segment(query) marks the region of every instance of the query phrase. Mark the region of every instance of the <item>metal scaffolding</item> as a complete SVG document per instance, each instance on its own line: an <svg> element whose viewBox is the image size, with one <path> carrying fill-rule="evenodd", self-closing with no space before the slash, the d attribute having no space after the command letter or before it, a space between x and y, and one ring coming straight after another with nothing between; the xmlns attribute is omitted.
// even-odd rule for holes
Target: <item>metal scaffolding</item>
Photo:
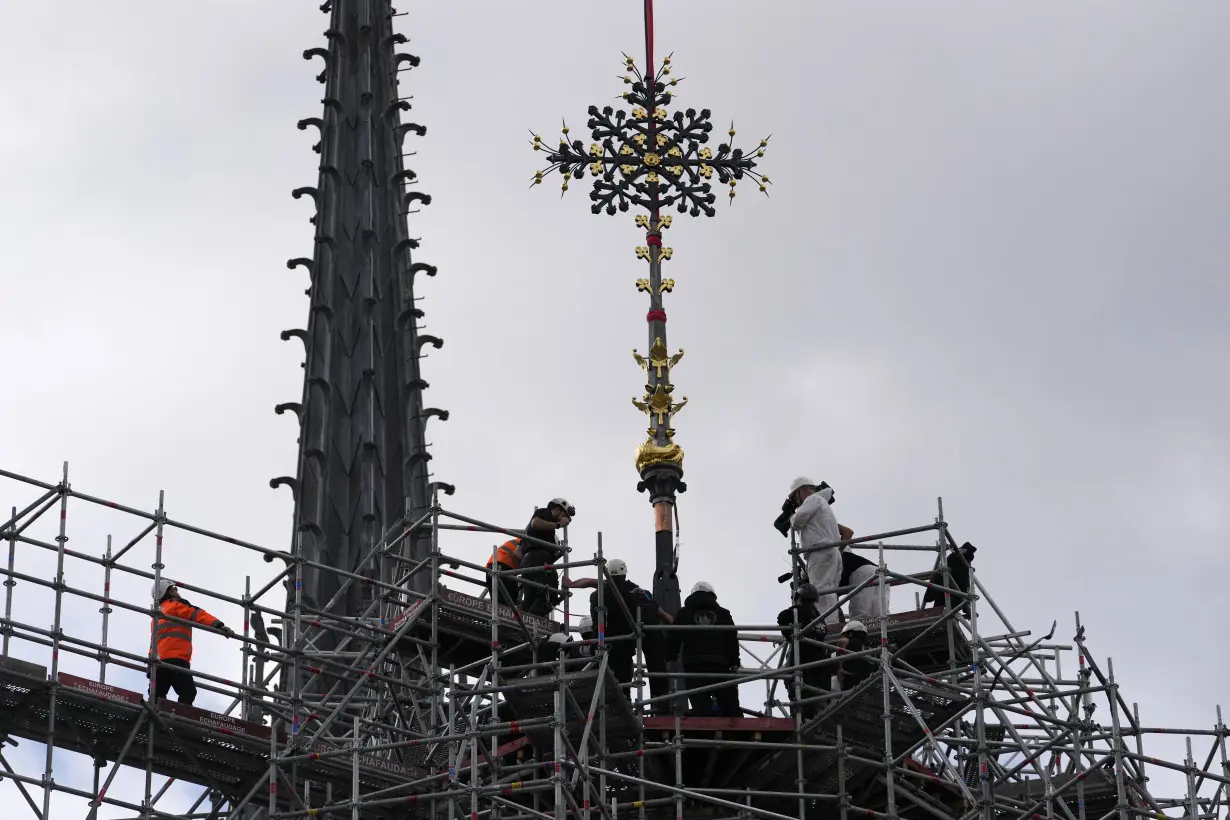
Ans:
<svg viewBox="0 0 1230 820"><path fill-rule="evenodd" d="M585 606L567 600L547 619L491 602L507 572L472 561L497 538L521 533L442 509L436 499L421 520L398 522L372 549L360 573L341 570L171 519L161 501L152 513L73 490L66 470L60 483L46 483L0 470L6 507L0 538L7 547L0 687L0 736L8 747L41 743L42 773L23 771L0 749L5 806L25 805L36 818L64 817L65 795L89 802L88 816L226 818L469 816L498 818L733 817L1107 820L1140 817L1224 818L1230 774L1222 716L1205 729L1150 728L1120 693L1111 662L1093 658L1080 619L1068 645L1013 626L975 574L970 593L959 600L943 556L955 546L941 513L931 524L853 539L851 547L875 550L875 578L837 591L842 606L864 588L876 588L883 602L931 587L944 593L944 607L905 607L869 626L869 648L796 665L804 625L740 624L742 718L695 717L663 710L677 696L728 683L646 671L642 644L647 634L699 627L638 626L632 635L606 635L603 614L624 603L597 588L598 636L585 642L569 624ZM112 618L153 618L151 600L112 596L112 585L136 589L163 577L176 543L187 535L211 546L222 563L235 550L271 560L266 578L245 577L242 589L209 589L172 576L182 591L243 610L238 680L203 664L192 670L199 688L230 703L216 712L152 698L116 682L150 672L159 663L147 639L117 640ZM370 590L371 607L356 617L339 616L287 596L308 569L336 574L341 596L354 584ZM124 546L96 555L68 545L80 508L111 510ZM803 669L838 665L862 656L879 670L849 690L803 697ZM1185 734L1188 752L1179 762L1146 756L1145 736ZM612 645L635 642L636 673L623 687L608 667ZM573 544L557 570L605 573L601 538L590 558ZM175 780L199 787L197 802L185 814L159 807ZM52 775L74 758L70 751L93 759L92 782ZM933 564L932 571L904 573L890 569L885 556L912 553ZM426 560L407 558L409 538L426 531L432 548ZM665 674L673 680L671 696L644 697L647 680ZM143 792L112 787L127 766L144 775ZM1186 784L1179 797L1154 795L1146 767L1155 779ZM50 605L51 627L36 626L35 591ZM74 586L68 579L99 572L102 589ZM87 538L99 537L87 512Z"/></svg>

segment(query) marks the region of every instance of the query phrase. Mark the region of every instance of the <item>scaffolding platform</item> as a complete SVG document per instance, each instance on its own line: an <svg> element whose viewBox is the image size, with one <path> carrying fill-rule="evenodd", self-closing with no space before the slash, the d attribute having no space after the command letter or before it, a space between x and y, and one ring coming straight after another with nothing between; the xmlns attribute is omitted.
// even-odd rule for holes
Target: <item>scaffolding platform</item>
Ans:
<svg viewBox="0 0 1230 820"><path fill-rule="evenodd" d="M903 755L948 720L968 707L970 700L943 688L908 681L901 684L909 701L894 686L890 691L889 727L885 726L882 679L873 676L865 684L833 702L822 714L805 724L788 742L820 746L818 750L803 750L803 772L797 771L795 750L784 750L768 757L747 779L747 785L760 789L787 792L796 788L795 780L801 776L812 792L836 793L843 783L847 790L853 791L873 777L881 767L848 756L841 762L837 751L823 747L836 746L838 725L842 731L842 744L850 755L878 760L885 756L885 728L889 728L893 756Z"/></svg>
<svg viewBox="0 0 1230 820"><path fill-rule="evenodd" d="M899 658L920 671L930 673L948 669L953 661L959 664L969 661L969 649L963 636L958 635L950 652L947 626L940 623L947 611L942 606L887 615L887 635L890 646L898 654ZM871 618L863 621L869 635L874 642L879 636L881 618Z"/></svg>
<svg viewBox="0 0 1230 820"><path fill-rule="evenodd" d="M269 771L273 740L270 728L180 703L162 701L152 710L142 693L59 672L56 679L54 731L50 719L50 692L53 687L46 667L5 656L0 661L0 739L21 738L45 744L50 737L54 746L92 757L98 766L121 759L125 765L151 769L154 773L205 786L235 799L243 796L257 779ZM359 781L363 790L383 789L427 776L426 770L369 754L360 756ZM301 777L332 788L334 796L345 797L352 790L352 753L300 762ZM344 751L345 747L319 741L297 753L318 755ZM286 753L289 738L279 730L276 740L278 753Z"/></svg>
<svg viewBox="0 0 1230 820"><path fill-rule="evenodd" d="M563 674L562 681L568 695L564 707L564 730L569 742L579 753L586 726L590 723L589 712L600 704L605 714L605 744L607 753L632 752L639 748L642 740L641 724L611 671L607 669L600 681L597 668ZM560 688L561 676L553 675L527 679L525 683L507 693L505 699L520 722L556 715L555 698ZM554 730L549 724L523 728L524 734L541 754L553 754ZM596 724L590 728L590 737L599 742L598 728ZM601 700L595 700L595 693L601 688Z"/></svg>
<svg viewBox="0 0 1230 820"><path fill-rule="evenodd" d="M1048 814L1044 806L1032 816L1039 818L1066 817L1065 810L1075 817L1079 817L1083 808L1084 817L1091 818L1111 817L1118 803L1117 785L1112 768L1089 769L1081 778L1081 792L1078 792L1073 781L1077 779L1077 775L1066 773L1054 774L1048 778L1052 793L1059 793L1054 798L1054 811ZM1031 779L994 786L995 797L1007 803L1016 803L1024 810L1046 800L1047 782L1040 779ZM1125 782L1125 795L1131 808L1138 811L1147 809L1147 805L1140 797L1132 783ZM1014 813L1000 809L997 814L1006 817Z"/></svg>
<svg viewBox="0 0 1230 820"><path fill-rule="evenodd" d="M773 751L767 746L757 748L757 744L786 742L796 730L796 722L790 718L756 717L661 716L644 718L643 723L647 740L669 745L679 736L684 745L681 755L683 781L700 788L712 788L740 784L746 777L745 772L763 761ZM668 765L673 773L674 764L672 760Z"/></svg>
<svg viewBox="0 0 1230 820"><path fill-rule="evenodd" d="M491 600L465 594L440 586L436 613L440 661L446 665L464 666L490 657L492 649L492 629L493 609ZM522 612L512 607L501 604L495 607L496 637L502 647L515 647L540 641L544 637L564 629L563 624L550 619ZM383 627L387 631L394 634L407 619L414 616L424 604L421 599L405 608ZM427 642L432 639L430 619L421 618L407 630L408 637ZM527 648L503 653L504 661L514 664L530 662L531 651Z"/></svg>
<svg viewBox="0 0 1230 820"><path fill-rule="evenodd" d="M687 736L694 735L699 736L730 733L740 737L748 734L767 739L774 735L783 734L787 735L795 731L795 720L788 718L756 717L742 718L694 716L658 716L643 718L643 726L646 731L667 732L675 732L677 728Z"/></svg>

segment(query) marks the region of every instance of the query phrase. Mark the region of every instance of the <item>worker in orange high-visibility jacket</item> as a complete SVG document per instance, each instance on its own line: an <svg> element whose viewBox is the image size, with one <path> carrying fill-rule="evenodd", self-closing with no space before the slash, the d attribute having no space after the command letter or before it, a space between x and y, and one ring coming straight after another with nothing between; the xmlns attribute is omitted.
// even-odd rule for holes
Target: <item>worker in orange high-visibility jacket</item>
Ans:
<svg viewBox="0 0 1230 820"><path fill-rule="evenodd" d="M154 671L154 693L156 701L166 697L171 688L175 690L180 703L191 705L196 697L197 689L190 671L192 655L192 626L186 623L158 617L152 627L156 634L156 646L159 665ZM236 634L213 615L181 598L173 581L161 578L152 589L154 601L163 615L187 621L217 630L230 639Z"/></svg>
<svg viewBox="0 0 1230 820"><path fill-rule="evenodd" d="M505 542L496 549L495 555L488 558L486 565L489 569L495 561L501 569L510 570L518 568L520 563L520 555L521 539L517 538ZM500 599L498 603L515 608L517 604L518 584L515 576L500 576L499 581Z"/></svg>

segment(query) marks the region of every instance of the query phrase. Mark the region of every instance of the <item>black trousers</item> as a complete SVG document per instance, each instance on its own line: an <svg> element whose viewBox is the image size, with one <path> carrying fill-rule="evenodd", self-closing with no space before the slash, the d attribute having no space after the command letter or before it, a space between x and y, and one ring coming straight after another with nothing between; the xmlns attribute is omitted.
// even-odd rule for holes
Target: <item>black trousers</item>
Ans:
<svg viewBox="0 0 1230 820"><path fill-rule="evenodd" d="M728 717L740 717L742 713L739 706L737 686L733 683L717 689L689 695L689 701L693 711L705 716L716 715ZM707 673L730 673L730 667L721 663L701 661L690 661L684 658L684 672ZM685 686L689 689L721 683L720 679L711 677L686 677Z"/></svg>
<svg viewBox="0 0 1230 820"><path fill-rule="evenodd" d="M801 674L803 686L802 696L804 699L819 696L830 692L833 673L833 666L805 669ZM802 706L802 714L806 717L811 717L816 715L826 703L809 703ZM823 660L828 657L828 653L818 654L802 653L803 663ZM793 684L790 683L790 695L794 695Z"/></svg>
<svg viewBox="0 0 1230 820"><path fill-rule="evenodd" d="M626 687L633 682L635 667L635 645L629 641L621 641L610 644L608 666L618 681ZM651 638L644 638L642 644L642 652L644 657L645 671L649 673L667 673L664 645L662 641ZM652 698L669 695L670 690L670 680L664 677L649 677L649 693ZM670 702L665 701L652 705L652 711L656 713L667 713L670 708ZM631 699L631 689L625 689Z"/></svg>
<svg viewBox="0 0 1230 820"><path fill-rule="evenodd" d="M646 669L650 673L649 686L651 697L655 698L668 695L671 690L670 679L665 677L652 677L656 674L667 674L667 665L665 640L657 635L650 635L644 640L643 647ZM670 701L663 701L653 705L653 712L663 714L669 712L671 705Z"/></svg>
<svg viewBox="0 0 1230 820"><path fill-rule="evenodd" d="M551 589L541 589L527 585L521 588L522 598L521 609L528 613L540 616L548 616L562 597L558 591L559 587L559 576L557 570L537 570L524 573L522 577L529 582L545 585Z"/></svg>
<svg viewBox="0 0 1230 820"><path fill-rule="evenodd" d="M627 641L622 641L610 644L608 666L615 678L625 687L632 683L634 668L634 644ZM625 693L630 692L626 688Z"/></svg>
<svg viewBox="0 0 1230 820"><path fill-rule="evenodd" d="M497 580L497 589L499 597L497 604L517 608L518 604L518 597L519 585L517 580L517 576L500 576ZM500 567L506 569L513 569L501 564Z"/></svg>
<svg viewBox="0 0 1230 820"><path fill-rule="evenodd" d="M156 668L154 672L155 694L155 700L164 699L172 688L177 695L179 702L186 705L191 705L194 701L197 694L197 688L192 675L187 670L191 669L189 662L181 659L163 659L160 663L169 664L180 669L175 669L163 667Z"/></svg>

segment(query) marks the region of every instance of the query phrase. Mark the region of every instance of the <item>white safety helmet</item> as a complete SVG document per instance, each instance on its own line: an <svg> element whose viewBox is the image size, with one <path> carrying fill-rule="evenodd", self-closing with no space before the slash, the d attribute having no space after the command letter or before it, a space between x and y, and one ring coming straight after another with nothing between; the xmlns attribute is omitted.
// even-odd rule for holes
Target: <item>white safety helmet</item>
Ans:
<svg viewBox="0 0 1230 820"><path fill-rule="evenodd" d="M817 486L813 480L804 476L800 476L793 480L791 483L789 494L793 494L798 490L805 487L812 487Z"/></svg>
<svg viewBox="0 0 1230 820"><path fill-rule="evenodd" d="M576 513L575 508L572 504L562 497L556 497L551 500L548 506L558 506L564 510L569 517L574 517Z"/></svg>
<svg viewBox="0 0 1230 820"><path fill-rule="evenodd" d="M867 629L862 622L856 620L852 620L845 623L843 630L843 634L846 633L858 632L867 633Z"/></svg>
<svg viewBox="0 0 1230 820"><path fill-rule="evenodd" d="M610 559L606 565L608 573L612 576L625 576L628 574L626 562L621 559Z"/></svg>
<svg viewBox="0 0 1230 820"><path fill-rule="evenodd" d="M703 591L703 592L714 593L714 588L708 582L702 581L697 581L691 589L691 594Z"/></svg>
<svg viewBox="0 0 1230 820"><path fill-rule="evenodd" d="M589 616L581 616L579 623L579 631L584 632L591 631L593 627L592 621Z"/></svg>
<svg viewBox="0 0 1230 820"><path fill-rule="evenodd" d="M155 602L161 602L170 589L176 586L175 582L169 579L161 578L155 584L152 589L152 595Z"/></svg>
<svg viewBox="0 0 1230 820"><path fill-rule="evenodd" d="M548 643L555 644L562 644L566 642L566 635L561 632L553 632L548 639Z"/></svg>

